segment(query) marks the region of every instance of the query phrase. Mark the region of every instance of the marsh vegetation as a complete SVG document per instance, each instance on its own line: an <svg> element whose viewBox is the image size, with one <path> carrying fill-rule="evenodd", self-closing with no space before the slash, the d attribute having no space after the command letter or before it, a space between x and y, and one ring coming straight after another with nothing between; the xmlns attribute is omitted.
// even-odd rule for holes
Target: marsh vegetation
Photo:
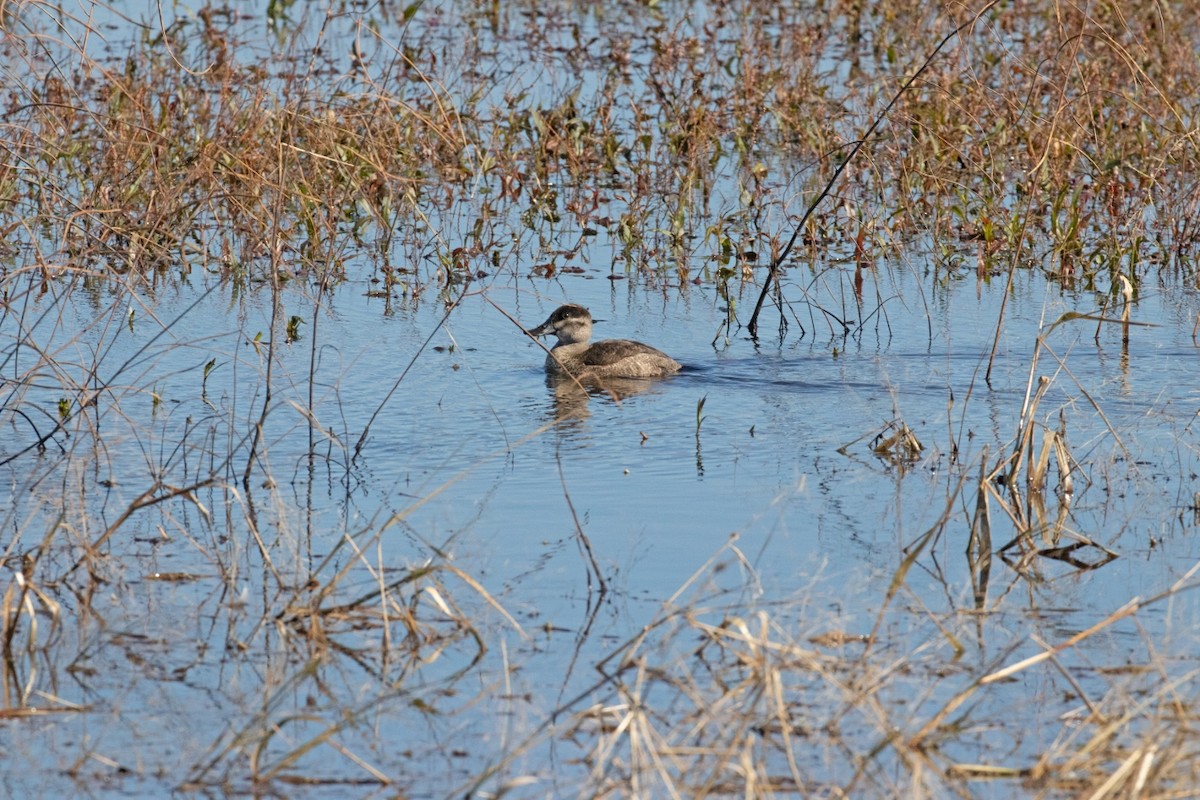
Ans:
<svg viewBox="0 0 1200 800"><path fill-rule="evenodd" d="M238 5L9 4L0 8L6 86L0 171L0 477L0 724L6 793L72 795L474 796L1187 797L1200 782L1196 665L1197 391L1200 26L1185 3L911 2L420 0L416 2ZM645 338L686 365L683 374L633 392L556 393L542 382L543 355L522 332L567 300L589 306L607 335Z"/></svg>

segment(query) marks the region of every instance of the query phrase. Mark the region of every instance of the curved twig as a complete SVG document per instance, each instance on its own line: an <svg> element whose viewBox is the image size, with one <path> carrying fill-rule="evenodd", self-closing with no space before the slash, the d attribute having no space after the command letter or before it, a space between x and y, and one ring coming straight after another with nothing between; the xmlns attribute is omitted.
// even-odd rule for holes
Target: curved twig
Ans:
<svg viewBox="0 0 1200 800"><path fill-rule="evenodd" d="M801 231L817 207L830 192L848 165L889 115L891 110L900 98L929 66L942 49L965 29L974 25L980 17L996 4L997 0L990 0L968 20L946 35L928 55L920 67L909 77L884 108L875 118L859 140L855 142L850 152L837 168L815 200L808 207L786 245L770 264L768 275L756 303L754 311L747 327L752 338L757 340L758 318L766 298L773 284L778 285L780 267L790 253Z"/></svg>
<svg viewBox="0 0 1200 800"><path fill-rule="evenodd" d="M448 304L442 317L423 342L377 407L365 426L355 446L351 462L356 461L367 439L371 428L374 422L415 363L428 346L434 337L438 333L467 294L468 281L458 297L454 299Z"/></svg>

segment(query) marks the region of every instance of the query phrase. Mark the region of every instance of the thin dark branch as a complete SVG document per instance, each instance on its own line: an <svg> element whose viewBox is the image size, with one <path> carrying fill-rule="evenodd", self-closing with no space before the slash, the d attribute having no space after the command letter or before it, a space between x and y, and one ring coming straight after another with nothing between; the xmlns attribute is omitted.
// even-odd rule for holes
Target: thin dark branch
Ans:
<svg viewBox="0 0 1200 800"><path fill-rule="evenodd" d="M861 138L855 142L850 152L838 167L816 199L810 204L787 243L770 265L769 272L756 303L754 311L747 327L752 338L757 339L758 318L771 287L779 283L779 269L792 250L799 235L818 206L828 195L848 165L887 118L895 104L929 66L945 46L965 29L971 26L998 1L990 0L983 8L944 37L929 54L921 65L906 81L872 122Z"/></svg>
<svg viewBox="0 0 1200 800"><path fill-rule="evenodd" d="M563 490L563 495L575 526L577 540L581 549L586 555L590 564L591 570L588 575L588 585L590 591L591 583L591 575L594 574L598 583L600 600L607 594L607 585L591 546L590 540L584 531L573 503L566 483L561 460L561 453L556 458L560 480Z"/></svg>
<svg viewBox="0 0 1200 800"><path fill-rule="evenodd" d="M434 337L438 333L448 320L450 316L466 295L466 289L469 284L464 284L463 291L448 306L441 319L418 349L371 416L363 430L355 446L352 461L357 459L366 441L373 423L418 359L428 346Z"/></svg>

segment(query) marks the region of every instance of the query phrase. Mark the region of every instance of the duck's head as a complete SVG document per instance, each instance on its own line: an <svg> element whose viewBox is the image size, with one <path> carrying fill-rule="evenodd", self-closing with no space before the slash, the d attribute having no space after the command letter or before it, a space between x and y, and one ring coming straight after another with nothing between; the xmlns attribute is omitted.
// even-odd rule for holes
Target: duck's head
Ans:
<svg viewBox="0 0 1200 800"><path fill-rule="evenodd" d="M571 344L587 342L591 337L593 321L589 311L580 305L572 304L567 304L556 309L545 322L535 328L529 330L530 335L539 336L553 334L557 337L560 344Z"/></svg>

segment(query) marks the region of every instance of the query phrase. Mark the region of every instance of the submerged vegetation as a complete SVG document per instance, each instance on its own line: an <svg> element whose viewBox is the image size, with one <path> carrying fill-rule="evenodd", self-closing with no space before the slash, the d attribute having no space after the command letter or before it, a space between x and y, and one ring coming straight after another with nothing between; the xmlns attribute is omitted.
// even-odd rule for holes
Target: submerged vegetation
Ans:
<svg viewBox="0 0 1200 800"><path fill-rule="evenodd" d="M0 8L7 93L0 143L0 340L3 491L0 716L6 757L88 792L313 795L348 787L385 796L954 796L1021 791L1048 797L1185 797L1200 780L1200 738L1192 730L1200 684L1185 658L1191 632L1162 621L1183 606L1198 566L1052 642L1024 635L996 643L986 624L1012 632L1039 612L1044 570L1094 571L1116 557L1109 537L1072 527L1072 499L1088 479L1070 435L1083 416L1117 443L1111 471L1134 463L1101 403L1073 376L1050 334L1085 324L1129 347L1135 305L1149 286L1194 293L1199 232L1200 23L1183 3L914 2L430 1L408 3L270 4L264 16L202 3L152 8L136 20L119 6L24 3ZM897 549L882 588L864 608L825 605L820 581L766 592L751 558L732 540L649 617L584 648L610 588L558 463L571 537L586 564L587 622L568 636L452 551L458 532L427 531L417 517L473 465L386 483L363 464L363 447L385 404L402 404L408 370L433 351L428 329L373 389L375 415L344 414L345 372L328 379L330 309L342 292L378 299L386 316L436 303L443 324L472 296L504 308L498 290L595 272L665 297L708 287L724 306L719 340L743 335L756 297L766 287L781 343L811 336L834 356L865 330L892 326L882 270L896 261L936 288L968 280L1011 298L1018 275L1050 282L1093 303L1040 327L1012 428L978 445L961 409L989 389L990 366L952 393L937 443L898 417L842 449L903 483L931 458L950 476L913 503L934 515ZM1178 425L1177 516L1195 515L1192 419ZM964 554L966 587L947 584L943 607L909 584L914 571L943 575L945 553ZM560 686L521 678L523 666L547 651L571 651ZM1071 662L1076 644L1112 635L1114 662ZM707 395L693 406L697 473L703 439L719 425ZM507 453L554 431L558 420L504 440ZM1072 387L1052 412L1041 407L1053 382ZM118 758L104 742L112 729L131 754ZM194 396L164 395L164 384L182 379ZM192 724L195 703L223 724ZM1196 325L1195 312L1181 302L1180 325ZM126 705L153 702L153 721ZM997 581L993 557L1012 569Z"/></svg>

